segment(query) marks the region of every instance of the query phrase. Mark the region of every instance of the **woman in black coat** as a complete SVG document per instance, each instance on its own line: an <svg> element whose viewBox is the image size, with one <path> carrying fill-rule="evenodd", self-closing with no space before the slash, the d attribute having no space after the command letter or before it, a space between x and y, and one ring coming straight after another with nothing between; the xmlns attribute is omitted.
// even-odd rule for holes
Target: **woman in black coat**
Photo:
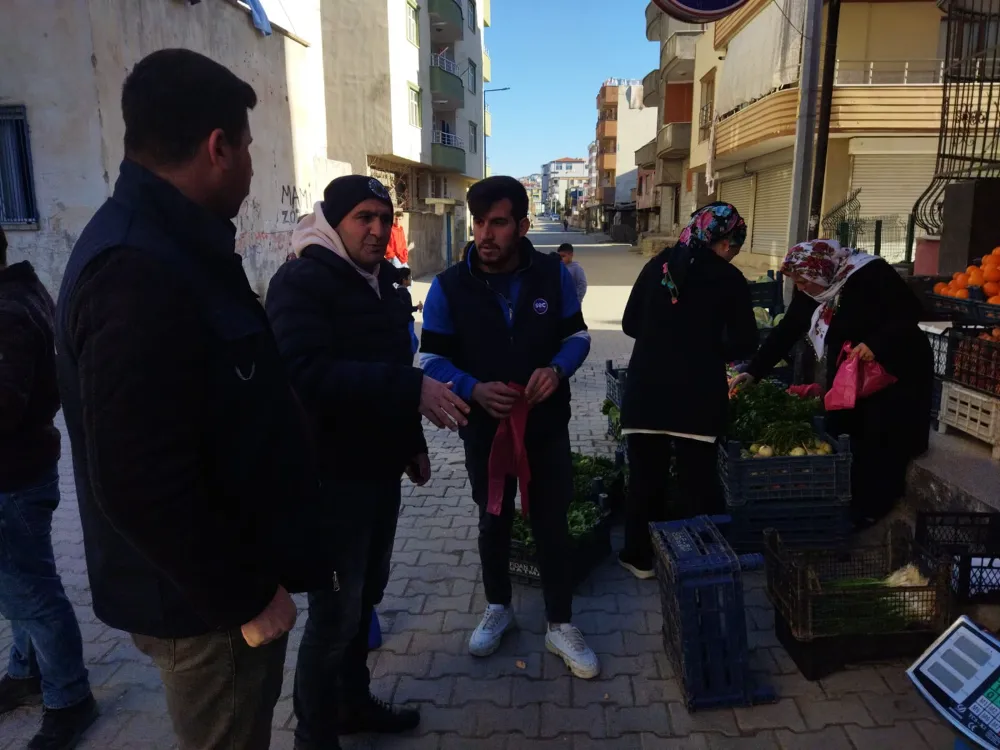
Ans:
<svg viewBox="0 0 1000 750"><path fill-rule="evenodd" d="M664 250L644 266L633 288L623 316L622 330L635 341L623 395L621 422L627 444L630 468L629 491L626 506L625 545L619 556L620 564L641 579L653 576L653 553L648 522L721 511L724 505L718 479L716 439L724 433L728 412L727 361L752 357L759 340L748 283L739 270L730 264L746 239L746 225L732 204L714 203L697 210L675 246ZM683 502L667 495L671 456L676 456L678 488Z"/></svg>
<svg viewBox="0 0 1000 750"><path fill-rule="evenodd" d="M772 332L744 374L736 377L733 386L767 376L776 363L785 357L796 342L806 335L818 358L826 360L825 387L832 385L844 343L854 346L852 357L876 362L899 380L881 391L857 402L854 409L828 412L827 427L832 435L849 434L852 446L852 515L856 526L865 527L887 514L904 493L906 469L911 459L927 451L933 374L933 354L926 336L919 328L920 302L899 275L884 259L841 246L834 240L818 240L791 248L780 270L794 279L797 288L785 317Z"/></svg>

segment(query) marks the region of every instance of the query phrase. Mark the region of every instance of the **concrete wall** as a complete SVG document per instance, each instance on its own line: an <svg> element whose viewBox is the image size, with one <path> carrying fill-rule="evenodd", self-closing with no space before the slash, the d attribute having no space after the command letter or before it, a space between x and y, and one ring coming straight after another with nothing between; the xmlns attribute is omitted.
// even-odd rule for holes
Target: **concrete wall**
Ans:
<svg viewBox="0 0 1000 750"><path fill-rule="evenodd" d="M391 104L391 152L377 150L373 153L393 154L411 161L431 163L431 137L433 126L432 99L430 89L430 21L425 7L419 11L420 31L420 48L415 46L406 38L406 0L385 0L384 4L372 0L352 1L359 8L378 7L375 16L380 16L383 10L386 14L387 29L366 29L366 32L379 34L388 46L389 73L391 85L387 91L373 91L373 95L388 99ZM422 128L417 128L409 123L410 84L418 86L422 93ZM354 50L364 59L371 53L366 50ZM369 68L373 61L362 59L359 63ZM380 66L376 63L377 76L381 75Z"/></svg>
<svg viewBox="0 0 1000 750"><path fill-rule="evenodd" d="M701 81L714 67L717 80L721 72L724 62L718 58L725 56L722 52L716 50L714 46L714 24L706 24L704 33L699 37L695 46L695 67L693 79L692 102L690 163L692 168L703 170L708 158L708 150L709 140L699 141L699 112L703 103L701 99L702 89Z"/></svg>
<svg viewBox="0 0 1000 750"><path fill-rule="evenodd" d="M409 247L409 263L413 277L416 278L442 270L444 266L443 250L445 241L444 217L431 213L409 213L404 213L401 221Z"/></svg>
<svg viewBox="0 0 1000 750"><path fill-rule="evenodd" d="M638 167L635 161L635 152L656 136L657 108L641 106L642 85L618 86L618 107L617 164L615 184L615 203L628 203L631 199L631 190L637 187ZM626 93L630 88L639 91L632 96L636 104L635 108L630 108Z"/></svg>
<svg viewBox="0 0 1000 750"><path fill-rule="evenodd" d="M837 46L838 58L842 61L925 61L939 57L944 50L939 50L943 15L934 2L919 2L867 3L847 3L841 6L840 25ZM826 29L826 13L824 9L824 37Z"/></svg>
<svg viewBox="0 0 1000 750"><path fill-rule="evenodd" d="M90 34L86 0L3 0L3 15L8 21L0 26L0 104L26 106L36 195L40 221L36 230L6 227L10 261L30 260L48 289L56 291L70 251L88 220L107 197L116 171L106 171L101 149L100 114L95 104L94 66L97 62Z"/></svg>

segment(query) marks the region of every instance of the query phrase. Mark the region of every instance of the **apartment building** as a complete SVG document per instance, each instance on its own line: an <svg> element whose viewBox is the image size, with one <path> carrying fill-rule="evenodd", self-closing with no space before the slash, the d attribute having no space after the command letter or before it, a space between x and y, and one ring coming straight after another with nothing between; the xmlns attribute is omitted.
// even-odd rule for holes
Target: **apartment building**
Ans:
<svg viewBox="0 0 1000 750"><path fill-rule="evenodd" d="M567 191L585 187L587 181L586 160L579 158L562 157L542 165L542 199L546 211L556 212L567 206Z"/></svg>
<svg viewBox="0 0 1000 750"><path fill-rule="evenodd" d="M846 2L841 9L822 214L828 216L847 201L857 201L861 216L882 221L883 255L894 260L905 252L905 225L916 200L932 179L941 115L941 83L945 33L943 14L932 0L916 2ZM694 43L693 111L698 115L691 132L689 168L684 181L693 187L688 207L712 198L734 203L748 220L748 245L736 260L751 276L777 265L788 248L792 177L792 156L799 96L800 29L804 21L804 0L752 0L728 18L707 26ZM835 234L834 217L820 233Z"/></svg>
<svg viewBox="0 0 1000 750"><path fill-rule="evenodd" d="M255 168L250 194L236 219L238 248L253 287L261 295L290 248L290 234L300 215L311 211L329 180L346 173L372 173L386 183L404 214L414 274L435 271L457 257L467 235L464 201L466 187L484 174L482 139L490 123L484 119L482 87L491 70L482 42L490 20L490 0L428 0L423 5L407 0L261 0L269 23L257 29L246 6L233 3L144 0L116 3L88 0L65 3L8 0L5 11L18 22L0 27L0 141L11 146L0 151L0 221L9 239L11 260L30 259L50 290L57 290L69 252L87 221L110 194L123 152L120 94L123 77L141 57L163 47L186 47L210 56L253 85L260 101L250 116Z"/></svg>
<svg viewBox="0 0 1000 750"><path fill-rule="evenodd" d="M596 141L592 141L588 146L588 155L586 168L587 176L587 184L584 199L585 206L593 203L595 199L597 186L598 173L596 164L597 160L597 150L598 146Z"/></svg>
<svg viewBox="0 0 1000 750"><path fill-rule="evenodd" d="M529 200L529 215L535 215L543 213L545 209L542 197L542 185L540 172L518 179L527 191Z"/></svg>

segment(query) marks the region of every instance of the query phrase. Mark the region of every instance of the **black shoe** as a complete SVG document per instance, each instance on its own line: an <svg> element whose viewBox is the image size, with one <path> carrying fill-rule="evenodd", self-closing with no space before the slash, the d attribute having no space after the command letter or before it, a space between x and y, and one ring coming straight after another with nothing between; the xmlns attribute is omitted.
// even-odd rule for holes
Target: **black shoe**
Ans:
<svg viewBox="0 0 1000 750"><path fill-rule="evenodd" d="M92 695L88 695L84 700L72 706L61 709L52 709L46 708L43 714L42 727L27 745L27 750L71 750L76 747L84 733L98 717L98 707Z"/></svg>
<svg viewBox="0 0 1000 750"><path fill-rule="evenodd" d="M619 565L628 571L635 577L641 580L646 580L655 577L655 570L652 562L642 561L628 557L624 551L618 553L618 561Z"/></svg>
<svg viewBox="0 0 1000 750"><path fill-rule="evenodd" d="M40 678L15 679L5 675L0 681L0 716L22 706L36 706L41 705L42 701Z"/></svg>
<svg viewBox="0 0 1000 750"><path fill-rule="evenodd" d="M412 730L418 726L420 719L419 710L394 708L388 703L369 695L364 702L343 707L339 713L338 734L345 735L360 733L400 733Z"/></svg>

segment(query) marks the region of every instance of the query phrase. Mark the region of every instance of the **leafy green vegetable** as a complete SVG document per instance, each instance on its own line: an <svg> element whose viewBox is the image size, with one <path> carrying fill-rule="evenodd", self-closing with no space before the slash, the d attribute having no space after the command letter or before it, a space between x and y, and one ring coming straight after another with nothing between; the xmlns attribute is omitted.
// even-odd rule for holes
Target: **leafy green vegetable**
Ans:
<svg viewBox="0 0 1000 750"><path fill-rule="evenodd" d="M814 438L814 432L809 422L800 421L783 420L769 424L761 434L760 441L770 446L779 455L785 455L795 448L807 445L811 445Z"/></svg>
<svg viewBox="0 0 1000 750"><path fill-rule="evenodd" d="M728 430L728 436L745 444L759 442L769 426L779 423L808 423L820 410L820 403L818 398L802 398L788 394L785 385L773 381L765 380L741 388L730 400L730 422Z"/></svg>

